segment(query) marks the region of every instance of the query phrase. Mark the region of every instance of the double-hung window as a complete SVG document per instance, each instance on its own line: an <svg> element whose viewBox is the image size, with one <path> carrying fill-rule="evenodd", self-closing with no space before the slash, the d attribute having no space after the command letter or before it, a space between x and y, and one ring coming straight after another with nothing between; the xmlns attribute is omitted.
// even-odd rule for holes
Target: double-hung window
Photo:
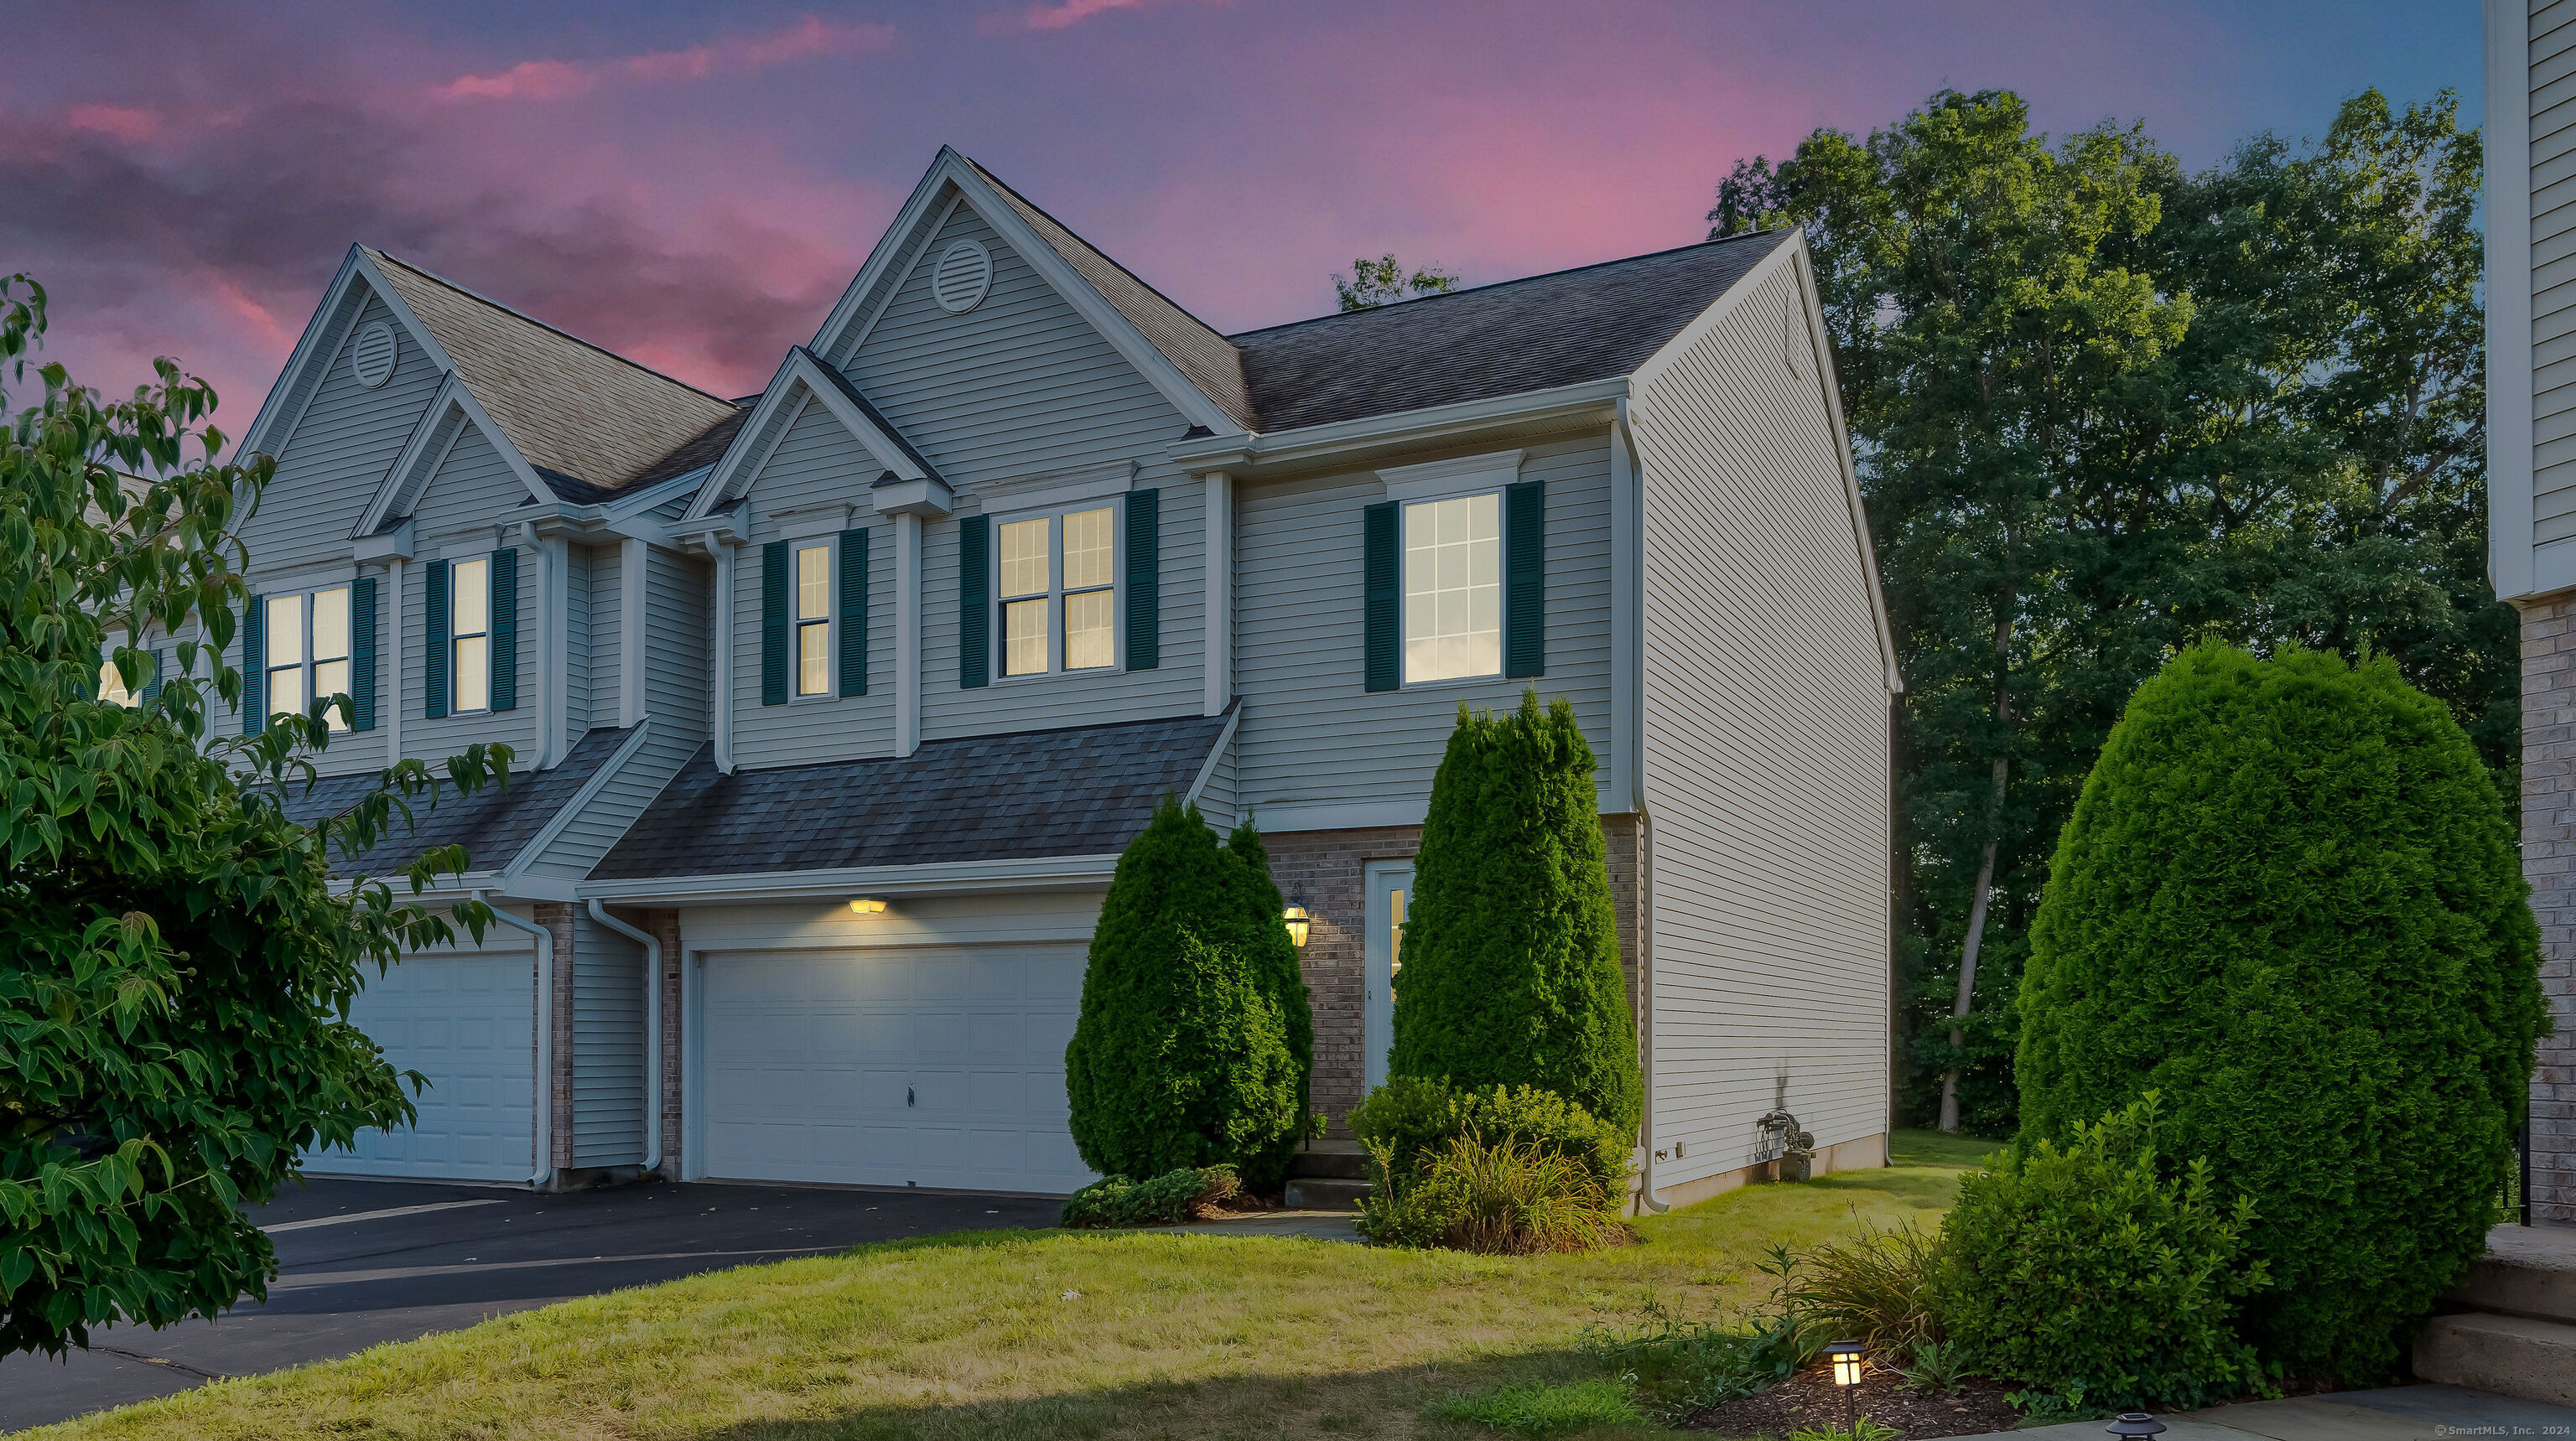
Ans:
<svg viewBox="0 0 2576 1441"><path fill-rule="evenodd" d="M266 705L269 713L303 713L311 700L349 693L351 681L351 619L349 587L343 586L311 592L266 597L264 623ZM336 706L326 712L326 724L334 731L349 729L349 719Z"/></svg>
<svg viewBox="0 0 2576 1441"><path fill-rule="evenodd" d="M796 694L800 696L828 695L831 685L831 546L825 542L796 548L794 559L795 570L794 653L796 660Z"/></svg>
<svg viewBox="0 0 2576 1441"><path fill-rule="evenodd" d="M1403 679L1407 684L1499 675L1503 668L1502 506L1499 490L1466 496L1409 503L1402 508L1403 583Z"/></svg>
<svg viewBox="0 0 2576 1441"><path fill-rule="evenodd" d="M1116 507L1104 506L1004 523L998 527L998 588L1002 626L1002 675L1013 676L1113 668L1117 664Z"/></svg>
<svg viewBox="0 0 2576 1441"><path fill-rule="evenodd" d="M452 714L490 710L491 591L488 559L455 561L451 573L452 614L449 640Z"/></svg>

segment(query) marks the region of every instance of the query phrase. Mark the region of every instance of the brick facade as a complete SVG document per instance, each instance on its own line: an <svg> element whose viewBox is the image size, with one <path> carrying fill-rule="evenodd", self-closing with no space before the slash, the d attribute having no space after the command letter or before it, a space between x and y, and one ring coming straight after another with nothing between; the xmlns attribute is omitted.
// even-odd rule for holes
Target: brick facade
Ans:
<svg viewBox="0 0 2576 1441"><path fill-rule="evenodd" d="M661 1175L672 1179L683 1175L682 1161L681 980L683 959L679 911L675 910L649 910L642 913L638 927L655 936L662 948L661 975L656 979L661 987L660 1036L660 1121L662 1141Z"/></svg>
<svg viewBox="0 0 2576 1441"><path fill-rule="evenodd" d="M560 1172L573 1164L574 986L575 952L574 907L569 903L539 902L534 905L534 922L547 930L552 938L551 1045L549 1095L549 1146L551 1166Z"/></svg>
<svg viewBox="0 0 2576 1441"><path fill-rule="evenodd" d="M2576 597L2562 596L2521 604L2523 678L2523 862L2541 935L2542 982L2551 1010L2556 1034L2542 1039L2531 1094L2531 1154L2532 1215L2535 1222L2576 1223L2576 626Z"/></svg>
<svg viewBox="0 0 2576 1441"><path fill-rule="evenodd" d="M1368 862L1410 860L1419 852L1420 826L1286 833L1262 837L1281 893L1311 912L1310 936L1300 956L1314 1016L1314 1052L1309 1104L1328 1113L1334 1137L1348 1136L1344 1118L1364 1091L1365 867ZM1632 816L1603 817L1610 880L1633 1015L1637 1008L1638 862Z"/></svg>

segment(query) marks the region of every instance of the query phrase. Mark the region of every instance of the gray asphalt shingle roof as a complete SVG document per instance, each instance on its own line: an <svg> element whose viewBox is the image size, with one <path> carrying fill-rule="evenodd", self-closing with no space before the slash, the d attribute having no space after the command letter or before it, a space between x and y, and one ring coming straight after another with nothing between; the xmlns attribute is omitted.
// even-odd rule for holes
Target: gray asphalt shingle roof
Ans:
<svg viewBox="0 0 2576 1441"><path fill-rule="evenodd" d="M1142 830L1161 797L1188 792L1224 731L1226 717L1187 717L924 742L915 755L717 774L708 749L699 752L591 874L594 880L798 871L1116 853Z"/></svg>
<svg viewBox="0 0 2576 1441"><path fill-rule="evenodd" d="M332 850L331 875L387 875L431 848L455 843L466 847L472 872L493 872L507 867L620 747L629 732L622 729L594 729L586 733L562 763L546 771L514 774L507 789L488 788L468 797L447 789L434 807L422 800L413 801L415 826L406 827L397 813L376 845L355 859ZM285 807L288 817L306 825L347 811L378 783L376 772L318 779L309 790L290 784Z"/></svg>
<svg viewBox="0 0 2576 1441"><path fill-rule="evenodd" d="M1774 230L1228 336L1242 354L1251 400L1266 433L1452 403L1517 394L1630 374L1795 232Z"/></svg>

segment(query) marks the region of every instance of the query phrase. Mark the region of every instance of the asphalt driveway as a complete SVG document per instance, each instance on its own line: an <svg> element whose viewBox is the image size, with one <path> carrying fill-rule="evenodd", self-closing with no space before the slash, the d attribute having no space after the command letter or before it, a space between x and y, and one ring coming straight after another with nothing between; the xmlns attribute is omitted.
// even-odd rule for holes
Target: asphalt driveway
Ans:
<svg viewBox="0 0 2576 1441"><path fill-rule="evenodd" d="M0 1357L0 1431L12 1431L197 1386L210 1378L254 1374L446 1330L556 1301L745 1264L825 1252L871 1241L981 1228L1053 1225L1059 1203L1040 1199L706 1184L629 1186L548 1197L468 1185L319 1179L289 1192L255 1214L276 1244L281 1270L266 1304L160 1331L116 1328L93 1334L93 1347L62 1362L40 1356Z"/></svg>

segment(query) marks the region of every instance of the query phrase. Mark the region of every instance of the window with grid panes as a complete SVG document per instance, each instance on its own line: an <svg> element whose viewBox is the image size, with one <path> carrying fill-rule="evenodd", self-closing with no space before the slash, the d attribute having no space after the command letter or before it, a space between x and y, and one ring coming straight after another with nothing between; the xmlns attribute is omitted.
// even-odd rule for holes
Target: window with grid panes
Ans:
<svg viewBox="0 0 2576 1441"><path fill-rule="evenodd" d="M1013 676L1113 668L1117 663L1116 506L1102 506L1004 523L997 528L997 593L1001 611L1002 675Z"/></svg>

